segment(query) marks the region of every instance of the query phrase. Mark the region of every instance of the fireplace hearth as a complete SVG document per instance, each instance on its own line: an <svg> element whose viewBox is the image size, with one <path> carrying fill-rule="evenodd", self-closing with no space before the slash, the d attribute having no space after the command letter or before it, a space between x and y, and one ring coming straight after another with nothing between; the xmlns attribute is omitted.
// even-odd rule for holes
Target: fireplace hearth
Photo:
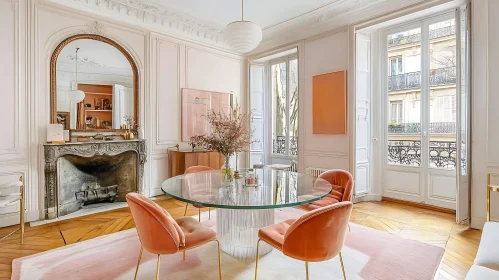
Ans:
<svg viewBox="0 0 499 280"><path fill-rule="evenodd" d="M145 140L129 140L125 141L118 141L57 144L45 144L45 200L46 218L51 219L75 212L91 204L121 202L126 202L126 193L133 192L143 193L142 185L146 155Z"/></svg>

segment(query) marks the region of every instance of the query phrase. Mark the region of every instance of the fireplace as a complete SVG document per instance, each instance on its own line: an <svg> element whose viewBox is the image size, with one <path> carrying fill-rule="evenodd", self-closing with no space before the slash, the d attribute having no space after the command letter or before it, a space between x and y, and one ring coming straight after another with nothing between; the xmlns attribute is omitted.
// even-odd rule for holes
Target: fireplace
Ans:
<svg viewBox="0 0 499 280"><path fill-rule="evenodd" d="M143 193L142 187L144 167L146 159L145 140L129 140L127 141L92 142L82 143L52 144L45 144L45 202L46 218L51 219L69 214L88 206L99 203L126 202L126 193L133 192Z"/></svg>

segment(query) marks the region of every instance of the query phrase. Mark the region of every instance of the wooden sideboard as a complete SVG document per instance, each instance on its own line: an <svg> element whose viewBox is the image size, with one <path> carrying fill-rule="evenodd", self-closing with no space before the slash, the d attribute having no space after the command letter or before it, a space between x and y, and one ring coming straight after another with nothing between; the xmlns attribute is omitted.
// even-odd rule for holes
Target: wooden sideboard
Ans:
<svg viewBox="0 0 499 280"><path fill-rule="evenodd" d="M172 177L183 174L188 167L200 165L204 166L208 166L219 171L224 163L224 158L221 154L217 152L205 151L172 151L171 149L169 158L170 172L170 176Z"/></svg>

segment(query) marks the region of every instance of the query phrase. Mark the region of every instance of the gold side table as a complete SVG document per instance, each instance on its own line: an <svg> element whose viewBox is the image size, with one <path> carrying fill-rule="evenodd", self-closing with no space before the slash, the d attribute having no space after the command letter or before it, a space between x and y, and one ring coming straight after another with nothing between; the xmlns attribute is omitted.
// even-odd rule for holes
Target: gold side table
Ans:
<svg viewBox="0 0 499 280"><path fill-rule="evenodd" d="M490 221L490 207L491 191L495 192L499 192L499 186L497 185L491 185L491 175L494 175L489 173L487 179L487 207L486 220L487 222Z"/></svg>

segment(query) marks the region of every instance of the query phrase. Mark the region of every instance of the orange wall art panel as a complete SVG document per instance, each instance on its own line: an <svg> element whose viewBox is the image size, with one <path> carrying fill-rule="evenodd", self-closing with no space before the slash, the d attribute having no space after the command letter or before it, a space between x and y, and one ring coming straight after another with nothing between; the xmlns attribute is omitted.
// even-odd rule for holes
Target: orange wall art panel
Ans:
<svg viewBox="0 0 499 280"><path fill-rule="evenodd" d="M314 76L313 77L313 134L346 134L347 118L346 83L347 81L346 70Z"/></svg>

